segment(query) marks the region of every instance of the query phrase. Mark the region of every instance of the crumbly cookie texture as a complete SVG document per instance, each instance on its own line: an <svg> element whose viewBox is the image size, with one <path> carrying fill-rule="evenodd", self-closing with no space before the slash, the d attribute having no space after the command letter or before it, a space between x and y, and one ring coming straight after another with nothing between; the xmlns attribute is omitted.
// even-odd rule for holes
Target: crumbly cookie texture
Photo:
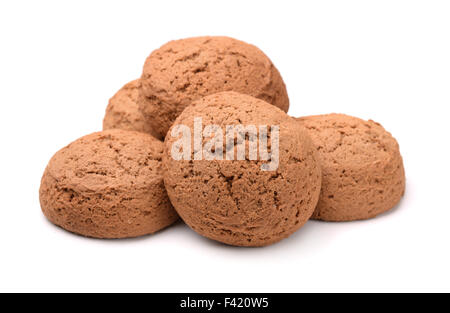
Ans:
<svg viewBox="0 0 450 313"><path fill-rule="evenodd" d="M148 121L154 125L160 136L164 137L177 116L192 102L205 96L224 91L233 91L247 94L266 101L287 112L289 108L289 100L285 85L280 74L268 57L255 46L227 37L197 37L169 42L152 53L147 59L143 68L142 81L142 93L146 101L141 102L141 108Z"/></svg>
<svg viewBox="0 0 450 313"><path fill-rule="evenodd" d="M103 130L115 129L119 129L142 132L150 134L159 139L163 138L156 132L152 126L152 124L147 121L140 110L139 102L143 100L140 90L141 86L140 79L131 82L122 87L109 101L103 122Z"/></svg>
<svg viewBox="0 0 450 313"><path fill-rule="evenodd" d="M326 221L345 221L362 220L372 218L391 209L400 201L405 191L405 173L402 158L397 141L379 124L373 121L366 121L353 117L341 114L323 115L298 118L299 124L307 129L318 151L323 174L321 196L313 218Z"/></svg>
<svg viewBox="0 0 450 313"><path fill-rule="evenodd" d="M108 130L82 137L56 153L50 161L42 178L40 190L40 200L43 213L51 222L69 231L89 237L102 238L120 238L135 237L156 232L174 223L178 217L167 196L162 177L162 163L163 143L150 135L133 131L115 130Z"/></svg>
<svg viewBox="0 0 450 313"><path fill-rule="evenodd" d="M172 130L166 135L163 162L165 169L164 175L165 185L172 203L181 217L193 230L206 237L226 244L238 246L265 246L282 240L301 228L311 216L316 206L320 192L321 174L317 159L317 154L308 134L295 120L278 108L263 101L250 96L231 92L224 92L206 97L193 103L177 119L172 129L181 125L189 126L193 134L194 118L202 117L203 125L218 125L224 130L226 125L257 125L279 126L279 165L276 171L262 171L260 166L268 161L250 159L247 152L245 160L193 160L194 149L191 160L176 161L171 155L172 145L180 138L172 137ZM249 145L250 137L246 135L245 146ZM203 138L203 143L209 142L212 138ZM269 150L273 148L269 138Z"/></svg>

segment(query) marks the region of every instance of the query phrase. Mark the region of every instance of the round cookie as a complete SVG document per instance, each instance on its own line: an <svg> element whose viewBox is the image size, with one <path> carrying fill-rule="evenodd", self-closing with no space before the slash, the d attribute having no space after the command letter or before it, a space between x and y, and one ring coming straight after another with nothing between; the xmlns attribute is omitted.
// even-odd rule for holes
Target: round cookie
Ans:
<svg viewBox="0 0 450 313"><path fill-rule="evenodd" d="M400 200L404 194L405 188L405 174L402 159L397 141L379 124L372 121L365 121L358 118L340 114L325 115L304 117L298 119L299 123L307 129L319 153L323 175L321 196L316 210L312 218L327 221L348 221L369 219L393 208Z"/></svg>
<svg viewBox="0 0 450 313"><path fill-rule="evenodd" d="M174 223L178 217L167 196L162 177L162 163L163 143L148 134L121 130L109 130L82 137L56 153L50 161L42 178L40 190L40 202L43 213L51 222L69 231L89 237L102 238L120 238L135 237L156 232Z"/></svg>
<svg viewBox="0 0 450 313"><path fill-rule="evenodd" d="M165 185L172 203L181 217L193 230L206 237L226 244L238 246L265 246L279 241L287 237L303 226L313 213L320 194L321 174L315 149L307 133L295 120L276 107L253 97L233 92L224 92L209 96L195 102L180 115L166 136L163 163L165 168L164 177ZM248 128L254 125L258 132L241 133L238 137L226 130L239 125ZM196 144L191 145L192 141L199 129L203 129L204 135ZM259 127L268 126L268 140L257 139L263 133ZM268 148L269 158L260 158L265 142ZM250 145L259 147L258 157L252 156ZM245 154L240 160L238 156L239 147L245 147ZM212 152L215 159L211 160L211 155L205 152ZM272 168L263 168L267 164L272 164ZM215 147L209 146L212 139ZM184 145L179 145L187 138ZM203 150L197 143L202 143ZM202 150L202 157L197 153ZM198 126L200 117L202 125ZM178 153L182 152L182 159ZM233 154L230 158L227 153Z"/></svg>
<svg viewBox="0 0 450 313"><path fill-rule="evenodd" d="M205 96L224 91L233 91L247 94L266 101L278 107L287 113L289 106L289 100L285 85L280 74L268 57L255 46L227 37L196 37L169 42L153 52L147 59L143 69L142 80L142 92L146 101L141 102L141 109L148 121L154 125L160 136L164 137L177 116L192 102Z"/></svg>
<svg viewBox="0 0 450 313"><path fill-rule="evenodd" d="M141 87L140 79L131 82L122 87L109 101L103 122L103 130L114 129L119 129L142 132L150 134L159 139L162 139L147 120L144 117L139 107L139 101L142 101L141 95L139 91Z"/></svg>

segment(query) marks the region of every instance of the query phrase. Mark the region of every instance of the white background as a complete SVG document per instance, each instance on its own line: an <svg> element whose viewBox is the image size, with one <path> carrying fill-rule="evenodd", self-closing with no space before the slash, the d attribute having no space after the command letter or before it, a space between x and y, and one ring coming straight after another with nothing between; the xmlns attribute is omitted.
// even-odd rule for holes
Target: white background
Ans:
<svg viewBox="0 0 450 313"><path fill-rule="evenodd" d="M0 192L0 291L115 291L204 292L385 291L450 291L450 234L449 167L450 45L450 1L241 1L219 1L63 1L0 1L0 95L1 117ZM399 140L407 174L407 193L399 208L371 221L337 224L310 222L290 238L267 248L250 249L227 247L202 238L181 223L153 236L130 240L110 241L87 239L67 233L47 222L40 211L38 191L43 170L53 153L80 136L99 130L108 99L125 83L140 76L143 63L149 53L169 40L200 35L228 35L259 46L273 61L285 78L291 101L290 114L295 116L340 112L380 122Z"/></svg>

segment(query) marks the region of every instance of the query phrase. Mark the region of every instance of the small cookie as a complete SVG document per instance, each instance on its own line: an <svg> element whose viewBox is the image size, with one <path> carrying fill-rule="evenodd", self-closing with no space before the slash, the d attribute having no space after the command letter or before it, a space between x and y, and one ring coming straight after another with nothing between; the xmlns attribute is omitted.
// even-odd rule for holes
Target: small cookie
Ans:
<svg viewBox="0 0 450 313"><path fill-rule="evenodd" d="M327 221L348 221L369 219L393 208L400 200L404 194L405 188L405 174L402 159L397 141L379 124L372 121L365 121L358 118L340 114L325 115L304 117L298 119L299 123L307 129L312 138L320 157L323 175L321 196L316 210L312 218Z"/></svg>
<svg viewBox="0 0 450 313"><path fill-rule="evenodd" d="M122 87L109 101L103 122L103 130L114 129L119 129L142 132L150 134L159 139L163 139L153 128L150 123L147 122L139 108L139 103L142 99L139 90L141 87L140 79L131 82Z"/></svg>
<svg viewBox="0 0 450 313"><path fill-rule="evenodd" d="M82 137L56 153L50 161L43 176L40 189L40 202L43 213L51 222L69 231L89 237L102 238L120 238L135 237L156 232L174 223L178 218L167 196L162 177L162 162L163 143L148 134L121 130L109 130Z"/></svg>
<svg viewBox="0 0 450 313"><path fill-rule="evenodd" d="M177 116L192 102L205 96L224 91L234 91L250 95L270 103L287 112L289 107L289 100L285 85L280 74L268 57L255 46L227 37L198 37L172 41L166 44L152 53L147 59L144 66L142 77L142 92L146 100L141 103L141 109L147 119L154 125L160 136L164 137Z"/></svg>
<svg viewBox="0 0 450 313"><path fill-rule="evenodd" d="M205 237L231 245L240 246L265 246L279 241L289 236L303 226L313 213L320 195L321 174L316 151L306 131L292 118L278 108L263 101L250 96L231 92L224 92L202 98L184 110L166 136L163 162L165 169L164 175L165 185L172 203L183 220L194 230ZM256 130L246 133L241 133L236 129L240 126ZM203 132L203 137L191 146L197 132ZM187 137L187 145L179 146L182 139ZM239 157L239 148L246 152ZM268 138L263 137L265 126ZM183 159L178 155L177 150L183 154ZM176 135L181 130L183 136ZM261 155L270 156L261 159ZM229 132L232 128L237 131Z"/></svg>

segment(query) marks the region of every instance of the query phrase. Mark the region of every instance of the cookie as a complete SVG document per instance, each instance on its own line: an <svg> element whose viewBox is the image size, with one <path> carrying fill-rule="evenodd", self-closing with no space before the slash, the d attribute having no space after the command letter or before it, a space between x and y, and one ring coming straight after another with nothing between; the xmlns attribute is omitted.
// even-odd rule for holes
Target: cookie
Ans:
<svg viewBox="0 0 450 313"><path fill-rule="evenodd" d="M151 124L147 122L139 108L139 103L142 99L139 90L141 86L140 79L131 82L122 87L109 101L103 122L103 130L114 129L119 129L142 132L150 134L159 139L163 139L153 128Z"/></svg>
<svg viewBox="0 0 450 313"><path fill-rule="evenodd" d="M163 143L150 135L133 131L115 130L109 130L82 137L56 153L50 161L43 175L40 190L40 202L43 213L51 222L71 232L94 238L120 238L135 237L156 232L174 223L178 218L167 196L162 177L162 163Z"/></svg>
<svg viewBox="0 0 450 313"><path fill-rule="evenodd" d="M265 246L282 240L301 228L314 212L320 193L321 174L314 145L305 130L292 118L275 106L250 96L232 92L221 92L196 101L179 116L166 137L163 161L165 185L172 203L181 217L193 230L206 237L226 244L238 246ZM239 132L239 126L248 129L247 133ZM203 131L203 138L196 136Z"/></svg>
<svg viewBox="0 0 450 313"><path fill-rule="evenodd" d="M141 109L148 121L153 125L163 138L177 116L192 102L205 96L224 91L235 91L262 99L278 107L287 113L289 106L289 100L285 85L280 74L267 56L255 46L227 37L198 37L169 42L152 53L147 59L144 66L142 77L142 92L146 101L141 103Z"/></svg>
<svg viewBox="0 0 450 313"><path fill-rule="evenodd" d="M321 196L313 218L326 221L345 221L362 220L372 218L395 207L405 193L405 174L402 158L397 141L378 123L340 114L325 115L304 117L298 119L299 123L307 129L319 153L323 175Z"/></svg>

